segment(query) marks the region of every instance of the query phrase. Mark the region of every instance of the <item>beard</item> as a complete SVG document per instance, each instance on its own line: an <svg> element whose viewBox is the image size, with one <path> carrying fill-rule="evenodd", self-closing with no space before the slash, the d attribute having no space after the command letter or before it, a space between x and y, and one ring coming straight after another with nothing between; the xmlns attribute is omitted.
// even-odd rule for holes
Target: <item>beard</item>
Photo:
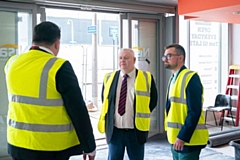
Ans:
<svg viewBox="0 0 240 160"><path fill-rule="evenodd" d="M171 69L171 68L170 64L166 63L164 63L165 68L170 69Z"/></svg>
<svg viewBox="0 0 240 160"><path fill-rule="evenodd" d="M175 69L177 66L177 64L173 65L171 65L168 63L164 63L165 68L171 70Z"/></svg>

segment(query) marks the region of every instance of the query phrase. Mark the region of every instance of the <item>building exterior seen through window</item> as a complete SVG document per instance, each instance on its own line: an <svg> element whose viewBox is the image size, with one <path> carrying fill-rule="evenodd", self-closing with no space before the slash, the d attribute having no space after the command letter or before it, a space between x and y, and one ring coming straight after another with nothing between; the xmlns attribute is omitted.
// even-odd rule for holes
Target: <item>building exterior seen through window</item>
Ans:
<svg viewBox="0 0 240 160"><path fill-rule="evenodd" d="M98 13L78 11L63 10L53 9L46 9L46 20L51 21L57 24L61 29L61 46L60 51L58 56L66 59L70 61L76 74L78 78L80 87L82 91L84 99L87 101L92 101L92 76L93 58L92 51L94 47L92 44L93 37L92 36L93 34L97 34L97 52L97 65L98 75L97 80L98 86L97 90L98 100L100 105L100 101L103 77L106 72L111 72L117 68L117 57L119 50L119 39L118 35L119 19L119 14ZM93 25L94 14L96 14L96 20L97 24Z"/></svg>

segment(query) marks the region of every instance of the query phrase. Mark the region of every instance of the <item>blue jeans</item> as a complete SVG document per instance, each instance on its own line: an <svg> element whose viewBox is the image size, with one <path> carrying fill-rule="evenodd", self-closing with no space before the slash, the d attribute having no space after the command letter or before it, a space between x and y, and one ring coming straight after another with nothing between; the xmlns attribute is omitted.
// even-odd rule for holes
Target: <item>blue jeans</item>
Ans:
<svg viewBox="0 0 240 160"><path fill-rule="evenodd" d="M127 130L123 129L119 129L115 127L114 128L114 129L111 141L110 142L108 145L109 149L108 156L108 160L123 160L124 156L125 148L126 148L127 153L130 160L143 160L144 158L144 144L140 145L138 142L133 129L129 129Z"/></svg>
<svg viewBox="0 0 240 160"><path fill-rule="evenodd" d="M184 153L177 152L177 151L173 149L173 145L171 145L171 150L173 158L173 160L199 160L199 156L201 151L201 149L197 150L192 152Z"/></svg>

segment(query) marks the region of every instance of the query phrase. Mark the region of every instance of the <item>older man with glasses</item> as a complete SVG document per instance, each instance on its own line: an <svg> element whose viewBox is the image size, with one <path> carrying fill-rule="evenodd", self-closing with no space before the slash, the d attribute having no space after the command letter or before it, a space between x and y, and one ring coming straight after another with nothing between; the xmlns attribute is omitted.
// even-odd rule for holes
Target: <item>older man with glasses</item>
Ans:
<svg viewBox="0 0 240 160"><path fill-rule="evenodd" d="M165 116L165 129L167 133L168 140L171 145L172 156L174 160L199 160L199 156L202 149L206 146L209 136L208 131L205 125L203 109L202 110L203 98L203 87L200 78L197 73L186 68L185 63L185 50L181 45L177 44L172 44L164 48L166 49L162 59L164 62L165 68L170 69L173 73L172 77L169 82L167 93L166 101Z"/></svg>

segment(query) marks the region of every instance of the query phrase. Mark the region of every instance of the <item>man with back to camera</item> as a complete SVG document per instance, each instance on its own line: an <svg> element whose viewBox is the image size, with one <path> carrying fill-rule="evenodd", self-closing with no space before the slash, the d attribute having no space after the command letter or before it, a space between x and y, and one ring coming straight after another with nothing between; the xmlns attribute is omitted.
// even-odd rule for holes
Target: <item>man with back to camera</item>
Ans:
<svg viewBox="0 0 240 160"><path fill-rule="evenodd" d="M205 125L204 115L202 107L203 101L203 87L200 78L196 72L191 71L184 66L185 60L185 50L181 45L177 44L172 44L164 48L166 49L162 59L166 68L172 70L172 77L169 82L167 93L166 101L165 116L165 129L167 133L168 140L171 145L173 160L199 160L199 156L202 149L206 146L208 139L208 131Z"/></svg>
<svg viewBox="0 0 240 160"><path fill-rule="evenodd" d="M157 105L157 100L158 96L153 77L149 72L144 72L135 68L134 66L136 59L134 53L132 49L121 49L119 56L119 64L120 70L111 73L107 73L104 78L104 81L102 93L102 99L103 103L102 107L102 111L99 119L98 128L101 133L106 133L106 137L108 145L109 152L108 153L108 160L123 160L124 157L125 147L130 160L144 160L144 145L147 140L148 136L148 132L150 128L150 115L152 111Z"/></svg>
<svg viewBox="0 0 240 160"><path fill-rule="evenodd" d="M51 22L42 22L34 27L33 38L33 46L25 53L11 57L6 64L5 69L9 101L7 134L8 146L8 153L12 156L14 160L68 160L70 156L83 154L83 159L95 160L96 146L90 119L80 90L77 78L70 63L66 60L56 57L59 51L60 45L60 38L61 34L58 26Z"/></svg>

